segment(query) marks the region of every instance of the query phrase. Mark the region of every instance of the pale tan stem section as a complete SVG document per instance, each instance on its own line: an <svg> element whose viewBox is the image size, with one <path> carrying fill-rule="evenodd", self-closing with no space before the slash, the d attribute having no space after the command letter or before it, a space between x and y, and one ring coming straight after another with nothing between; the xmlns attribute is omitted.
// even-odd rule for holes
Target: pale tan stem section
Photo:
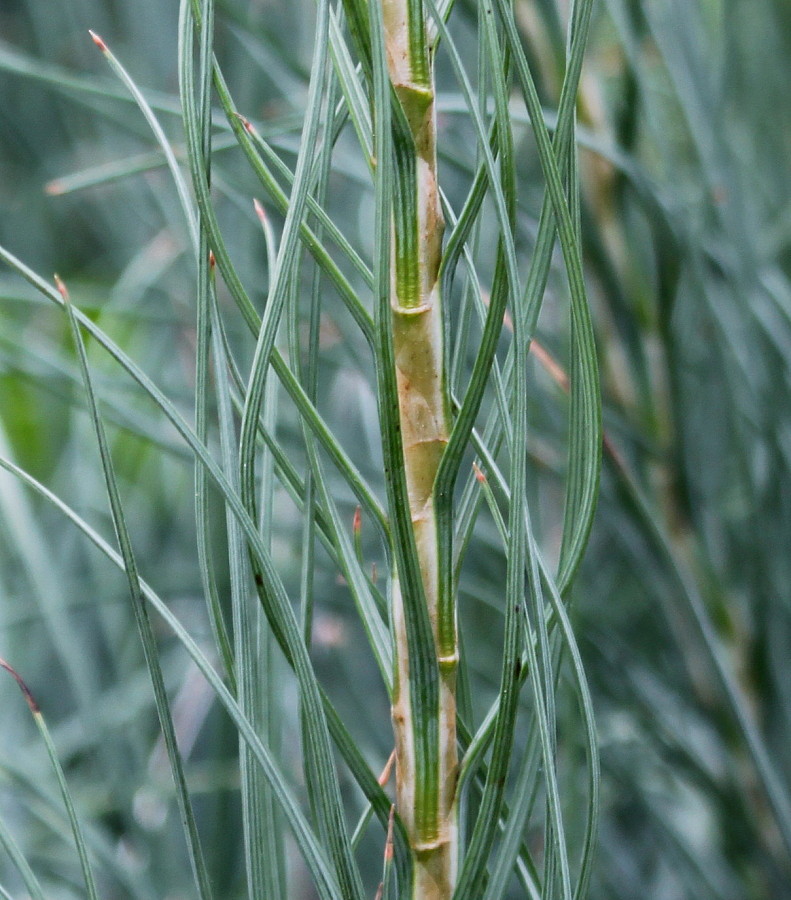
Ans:
<svg viewBox="0 0 791 900"><path fill-rule="evenodd" d="M407 40L407 6L405 0L383 0L389 72L411 128L416 148L416 187L419 229L418 248L419 297L398 297L394 250L391 294L392 320L403 449L412 524L429 616L438 648L438 602L437 535L433 491L438 465L448 440L448 420L444 378L443 329L438 277L444 225L436 179L436 122L433 88L413 83ZM393 618L396 648L396 681L392 712L396 746L396 807L406 828L414 856L415 879L412 900L451 900L458 865L456 711L455 691L457 650L436 661L440 675L438 809L436 828L428 829L415 818L415 781L414 730L409 693L410 666L401 592L396 576L393 594Z"/></svg>

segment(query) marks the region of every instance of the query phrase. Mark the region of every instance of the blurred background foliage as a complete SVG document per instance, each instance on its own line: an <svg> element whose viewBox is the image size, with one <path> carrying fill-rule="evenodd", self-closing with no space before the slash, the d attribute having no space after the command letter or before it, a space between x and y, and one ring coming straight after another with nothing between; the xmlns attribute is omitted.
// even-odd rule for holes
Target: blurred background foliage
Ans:
<svg viewBox="0 0 791 900"><path fill-rule="evenodd" d="M596 707L602 758L602 812L592 898L791 898L788 797L791 780L791 182L791 6L784 0L599 0L578 107L585 263L601 362L606 443L599 508L587 556L571 597L573 617ZM79 303L191 417L194 370L194 275L176 192L146 124L87 36L88 27L101 34L152 102L176 150L183 148L176 71L176 3L75 0L56 4L3 0L0 15L0 243L42 274L58 271ZM168 771L124 581L51 506L4 474L0 479L0 653L22 673L43 708L87 828L108 897L178 898L190 895L190 879ZM7 270L0 272L0 452L41 480L105 535L113 532L66 319ZM94 347L91 355L142 572L198 639L211 640L196 558L191 456L132 383ZM237 103L293 168L312 39L312 5L278 0L218 1L217 51ZM173 638L161 629L163 662L217 896L241 897L243 866L239 836L237 736ZM27 711L10 679L0 689L0 817L54 897L80 896L78 871L54 779ZM373 766L383 767L392 746L386 699L344 585L322 552L316 558L314 655L324 682ZM382 485L372 379L363 341L336 302L323 311L318 407L367 478ZM500 634L489 616L502 594L504 563L493 520L482 512L461 577L462 634L482 712L496 691ZM537 526L549 556L559 547L567 418L560 373L537 355L532 414L531 475ZM239 272L260 307L267 280L263 239L250 201L260 190L218 112L213 181L220 221ZM516 0L517 17L551 125L562 75L566 0ZM452 206L463 201L475 160L475 142L446 59L439 57L440 177ZM340 136L326 206L354 246L369 253L373 200L357 144ZM544 183L527 123L518 139L521 249L529 259ZM563 367L568 354L566 281L558 258L538 328L539 344ZM284 492L278 493L275 555L288 585L299 585L301 516ZM582 744L574 709L558 709L567 802L583 791ZM276 654L267 662L278 681L284 760L293 755L294 685ZM456 0L451 23L460 46L475 54L475 2ZM303 465L298 419L284 407L277 435L298 469ZM15 898L24 896L6 856L0 855L0 882ZM372 524L363 522L362 551L381 566ZM351 529L354 501L339 481L336 488ZM373 873L380 868L381 842L366 837ZM359 812L362 800L349 786L349 812ZM487 260L486 229L480 230L478 257ZM776 779L768 797L761 759Z"/></svg>

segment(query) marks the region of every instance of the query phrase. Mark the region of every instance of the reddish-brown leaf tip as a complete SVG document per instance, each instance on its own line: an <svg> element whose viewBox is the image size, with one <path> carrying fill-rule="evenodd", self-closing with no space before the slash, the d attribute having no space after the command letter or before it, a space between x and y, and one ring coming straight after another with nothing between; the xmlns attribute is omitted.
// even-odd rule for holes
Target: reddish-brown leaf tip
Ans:
<svg viewBox="0 0 791 900"><path fill-rule="evenodd" d="M54 281L57 289L64 301L68 303L70 300L70 296L65 284L57 274L54 274Z"/></svg>
<svg viewBox="0 0 791 900"><path fill-rule="evenodd" d="M378 782L381 787L385 787L389 781L396 755L395 748L391 753L385 766L378 779Z"/></svg>
<svg viewBox="0 0 791 900"><path fill-rule="evenodd" d="M387 836L384 858L386 863L392 861L394 853L393 834L395 806L391 805L389 814Z"/></svg>
<svg viewBox="0 0 791 900"><path fill-rule="evenodd" d="M475 475L477 479L481 484L485 484L487 482L487 478L483 471L480 468L477 463L473 462L473 468Z"/></svg>
<svg viewBox="0 0 791 900"><path fill-rule="evenodd" d="M358 505L355 510L353 520L353 530L355 537L359 536L361 532L362 518L361 507Z"/></svg>
<svg viewBox="0 0 791 900"><path fill-rule="evenodd" d="M40 709L31 692L22 678L11 665L0 657L0 667L6 670L16 681L21 690L26 701L32 713L35 715L39 713Z"/></svg>
<svg viewBox="0 0 791 900"><path fill-rule="evenodd" d="M209 252L209 260L210 270L214 270L216 263L215 253L211 250Z"/></svg>
<svg viewBox="0 0 791 900"><path fill-rule="evenodd" d="M89 33L96 46L97 46L102 53L109 52L106 44L102 38L92 30L89 30Z"/></svg>
<svg viewBox="0 0 791 900"><path fill-rule="evenodd" d="M254 127L250 121L243 115L235 111L234 114L241 123L247 132L251 134L255 133Z"/></svg>
<svg viewBox="0 0 791 900"><path fill-rule="evenodd" d="M59 179L55 179L45 184L44 189L45 194L52 196L56 196L63 193L63 182Z"/></svg>
<svg viewBox="0 0 791 900"><path fill-rule="evenodd" d="M266 222L267 218L265 210L262 205L257 198L253 198L253 203L254 209L259 220L263 226Z"/></svg>

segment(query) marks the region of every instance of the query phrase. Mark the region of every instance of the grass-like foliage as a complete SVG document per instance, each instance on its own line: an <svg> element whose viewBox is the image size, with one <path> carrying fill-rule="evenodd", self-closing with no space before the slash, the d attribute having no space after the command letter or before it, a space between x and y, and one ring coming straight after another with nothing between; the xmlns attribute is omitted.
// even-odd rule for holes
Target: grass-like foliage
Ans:
<svg viewBox="0 0 791 900"><path fill-rule="evenodd" d="M787 204L790 116L779 100L791 74L791 16L782 0L374 0L44 4L21 0L0 11L0 166L7 173L0 194L0 677L0 897L456 900L787 897L791 877L791 608L789 604L791 287Z"/></svg>

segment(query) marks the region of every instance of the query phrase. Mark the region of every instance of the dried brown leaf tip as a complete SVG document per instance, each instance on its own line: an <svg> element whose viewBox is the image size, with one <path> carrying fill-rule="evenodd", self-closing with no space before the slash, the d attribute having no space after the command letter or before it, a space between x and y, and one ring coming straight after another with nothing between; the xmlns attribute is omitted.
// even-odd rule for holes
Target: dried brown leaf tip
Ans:
<svg viewBox="0 0 791 900"><path fill-rule="evenodd" d="M396 755L395 748L391 753L386 764L379 777L378 782L381 787L385 787L389 780L395 759Z"/></svg>
<svg viewBox="0 0 791 900"><path fill-rule="evenodd" d="M389 814L387 835L384 859L386 864L393 860L394 851L393 833L394 823L395 805L391 805Z"/></svg>
<svg viewBox="0 0 791 900"><path fill-rule="evenodd" d="M66 303L70 302L70 298L68 290L66 286L59 276L55 273L54 280L55 284L58 291L61 296Z"/></svg>
<svg viewBox="0 0 791 900"><path fill-rule="evenodd" d="M253 204L255 212L262 226L266 226L265 225L267 221L267 216L264 208L257 198L253 198Z"/></svg>
<svg viewBox="0 0 791 900"><path fill-rule="evenodd" d="M359 538L361 533L362 519L361 507L358 505L355 510L353 520L353 531L355 538Z"/></svg>
<svg viewBox="0 0 791 900"><path fill-rule="evenodd" d="M106 44L102 38L92 30L89 30L89 33L96 46L97 46L102 53L108 53L108 48Z"/></svg>
<svg viewBox="0 0 791 900"><path fill-rule="evenodd" d="M476 462L473 462L472 466L477 480L482 484L487 484L487 477L483 471L480 468Z"/></svg>
<svg viewBox="0 0 791 900"><path fill-rule="evenodd" d="M32 694L23 679L9 663L0 657L0 667L6 670L16 681L21 690L28 705L34 715L39 714L40 709Z"/></svg>
<svg viewBox="0 0 791 900"><path fill-rule="evenodd" d="M216 258L214 252L210 250L209 253L209 265L211 270L214 271L216 264Z"/></svg>
<svg viewBox="0 0 791 900"><path fill-rule="evenodd" d="M237 112L234 114L242 124L246 131L251 135L256 133L255 129L250 120L241 114Z"/></svg>

